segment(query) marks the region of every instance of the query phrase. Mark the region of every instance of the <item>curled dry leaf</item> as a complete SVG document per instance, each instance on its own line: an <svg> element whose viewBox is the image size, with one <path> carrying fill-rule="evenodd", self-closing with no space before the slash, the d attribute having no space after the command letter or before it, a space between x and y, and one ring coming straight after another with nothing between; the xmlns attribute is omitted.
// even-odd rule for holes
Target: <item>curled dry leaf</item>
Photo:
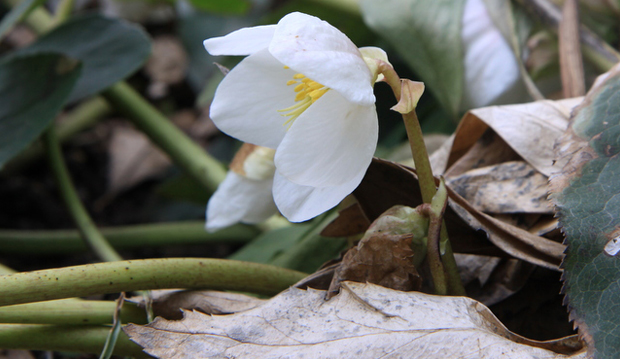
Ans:
<svg viewBox="0 0 620 359"><path fill-rule="evenodd" d="M345 255L340 266L336 270L328 292L328 298L333 297L340 288L340 283L346 281L367 282L398 290L406 291L417 290L421 288L422 281L416 269L423 259L426 252L426 238L428 230L428 219L413 208L402 206L394 206L385 212L373 222L368 230L357 246L350 249Z"/></svg>
<svg viewBox="0 0 620 359"><path fill-rule="evenodd" d="M280 294L259 307L238 314L222 316L216 315L211 316L196 312L186 312L183 321L168 321L161 318L146 326L128 325L124 331L149 354L162 359L175 358L365 358L452 358L461 357L484 358L586 358L581 345L571 337L557 341L541 342L526 339L507 330L484 305L467 297L442 297L413 292L401 292L370 284L343 282L341 294L325 302L325 291L291 289Z"/></svg>
<svg viewBox="0 0 620 359"><path fill-rule="evenodd" d="M537 171L528 164L522 161L512 161L471 170L460 175L447 179L447 185L464 198L475 208L486 213L540 213L553 214L552 209L547 199L547 177Z"/></svg>
<svg viewBox="0 0 620 359"><path fill-rule="evenodd" d="M254 308L262 304L264 300L254 297L238 293L214 291L169 290L156 290L151 292L153 313L157 316L174 320L182 319L182 310L197 310L209 314L226 314L240 312ZM135 302L140 306L144 306L144 297L141 296L128 299L128 301Z"/></svg>
<svg viewBox="0 0 620 359"><path fill-rule="evenodd" d="M554 142L564 131L568 125L568 119L573 108L581 103L582 97L557 101L540 101L524 104L486 107L470 111L462 119L457 129L447 163L448 168L469 150L481 137L490 128L506 142L524 160L547 177L561 167L554 166L554 157L553 148Z"/></svg>
<svg viewBox="0 0 620 359"><path fill-rule="evenodd" d="M454 251L460 253L481 254L499 256L509 255L543 267L557 270L563 254L564 248L562 244L534 234L510 224L504 222L478 210L463 198L448 187L449 205L444 218ZM381 212L395 205L400 204L414 207L422 203L416 176L414 170L392 162L377 159L373 159L364 179L354 194L369 219L376 219Z"/></svg>

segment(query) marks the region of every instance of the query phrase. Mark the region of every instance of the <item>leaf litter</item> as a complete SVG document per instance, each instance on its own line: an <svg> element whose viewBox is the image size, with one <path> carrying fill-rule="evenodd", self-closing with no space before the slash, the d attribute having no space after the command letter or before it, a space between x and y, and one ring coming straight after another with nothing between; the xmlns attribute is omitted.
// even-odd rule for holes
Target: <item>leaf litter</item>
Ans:
<svg viewBox="0 0 620 359"><path fill-rule="evenodd" d="M186 311L182 321L170 321L160 318L145 326L129 324L124 332L148 353L158 358L324 358L454 358L586 358L581 346L573 337L558 340L542 342L526 339L507 330L485 306L469 298L436 296L415 292L402 292L371 284L343 282L341 294L325 302L325 291L289 289L256 308L231 315L208 315L195 311Z"/></svg>

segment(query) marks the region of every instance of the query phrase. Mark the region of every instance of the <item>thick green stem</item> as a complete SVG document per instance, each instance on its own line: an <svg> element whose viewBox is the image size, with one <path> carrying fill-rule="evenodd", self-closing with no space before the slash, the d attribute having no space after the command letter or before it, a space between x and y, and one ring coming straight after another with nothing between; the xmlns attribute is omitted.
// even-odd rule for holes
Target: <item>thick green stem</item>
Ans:
<svg viewBox="0 0 620 359"><path fill-rule="evenodd" d="M89 246L99 258L105 261L118 261L122 259L114 249L105 239L99 231L81 202L73 185L64 162L58 140L53 126L49 126L44 135L44 140L50 161L50 165L57 182L61 196L83 238Z"/></svg>
<svg viewBox="0 0 620 359"><path fill-rule="evenodd" d="M150 104L125 82L119 82L103 92L104 97L116 108L120 110L155 143L165 151L175 163L210 191L214 191L227 174L223 165L207 153Z"/></svg>
<svg viewBox="0 0 620 359"><path fill-rule="evenodd" d="M274 295L305 277L305 273L268 265L230 260L193 258L167 258L111 262L19 273L0 276L0 306L109 293L154 289L185 288L195 289L234 290L269 295Z"/></svg>
<svg viewBox="0 0 620 359"><path fill-rule="evenodd" d="M101 233L115 249L124 249L170 245L204 244L211 243L247 243L259 234L259 230L251 226L239 224L211 233L204 230L204 221L188 221L182 222L153 224L108 228L101 228ZM6 230L0 230L0 253L23 254L54 255L81 252L89 249L81 238L79 232L74 230L38 231Z"/></svg>
<svg viewBox="0 0 620 359"><path fill-rule="evenodd" d="M102 326L71 326L36 324L0 324L0 348L71 352L100 353L106 340L110 328ZM117 342L114 353L118 355L139 358L152 358L143 352L141 347L130 341L125 334L121 333Z"/></svg>
<svg viewBox="0 0 620 359"><path fill-rule="evenodd" d="M112 301L99 301L83 300L72 298L66 299L34 303L13 305L0 307L0 323L75 325L102 325L111 324L113 320L113 314L116 309L116 303ZM126 302L121 311L121 321L125 323L147 324L147 319L144 309L140 308L135 304Z"/></svg>

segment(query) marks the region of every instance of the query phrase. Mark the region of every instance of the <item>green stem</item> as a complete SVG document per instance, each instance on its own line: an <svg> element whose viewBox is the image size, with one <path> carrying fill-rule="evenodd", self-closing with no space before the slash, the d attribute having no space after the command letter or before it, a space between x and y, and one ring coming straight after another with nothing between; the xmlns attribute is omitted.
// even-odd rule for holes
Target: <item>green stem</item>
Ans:
<svg viewBox="0 0 620 359"><path fill-rule="evenodd" d="M113 320L113 314L116 309L116 303L112 301L99 301L83 300L73 298L34 303L22 304L0 307L0 323L75 325L100 325L111 324ZM126 302L121 311L121 321L125 323L147 324L147 319L144 309L132 303Z"/></svg>
<svg viewBox="0 0 620 359"><path fill-rule="evenodd" d="M115 249L124 249L144 247L154 247L168 245L179 245L217 243L246 243L253 239L259 232L256 228L246 225L238 224L213 233L204 230L204 221L188 221L182 222L153 224L106 228L101 228L101 233ZM0 230L0 252L5 254L52 255L82 252L88 250L78 231L73 230L40 231Z"/></svg>
<svg viewBox="0 0 620 359"><path fill-rule="evenodd" d="M415 166L424 203L431 203L432 199L436 192L435 181L425 145L422 131L415 110L407 114L403 114L403 118L413 157Z"/></svg>
<svg viewBox="0 0 620 359"><path fill-rule="evenodd" d="M111 113L111 108L107 102L101 97L96 97L82 103L69 113L64 116L61 122L56 125L57 138L61 144L74 135L92 126L104 117ZM40 142L36 142L26 150L22 152L5 165L1 172L7 174L11 174L19 171L30 164L35 160L42 156L46 151Z"/></svg>
<svg viewBox="0 0 620 359"><path fill-rule="evenodd" d="M137 291L137 290L178 288L226 290L242 291L268 295L276 294L305 277L305 273L268 265L230 260L193 258L166 258L99 263L78 266L12 274L0 277L0 306L109 293Z"/></svg>
<svg viewBox="0 0 620 359"><path fill-rule="evenodd" d="M55 15L53 20L55 25L56 26L60 25L70 17L72 11L74 6L75 0L61 0L57 7Z"/></svg>
<svg viewBox="0 0 620 359"><path fill-rule="evenodd" d="M0 348L7 349L19 349L53 351L73 352L100 353L106 340L110 328L102 326L74 326L27 324L0 324ZM118 355L139 358L152 358L143 352L141 347L130 341L125 334L121 333L117 342L114 353Z"/></svg>
<svg viewBox="0 0 620 359"><path fill-rule="evenodd" d="M423 134L414 108L408 113L402 114L416 169L418 180L424 203L431 203L432 199L436 192L436 186L424 140ZM440 233L440 240L445 248L442 258L443 263L448 279L448 293L456 295L464 295L465 291L462 285L450 243L445 223L442 221ZM384 75L384 81L390 85L398 102L401 100L401 82L400 78L391 65L381 61L378 64L380 72Z"/></svg>
<svg viewBox="0 0 620 359"><path fill-rule="evenodd" d="M103 92L104 97L116 108L120 110L155 143L165 151L175 163L210 191L214 191L227 174L223 165L208 154L172 123L125 82L119 82Z"/></svg>
<svg viewBox="0 0 620 359"><path fill-rule="evenodd" d="M180 130L125 82L120 81L103 92L104 97L116 108L124 112L135 125L144 131L150 139L165 151L177 165L209 190L214 191L226 175L226 171L221 163L212 157ZM48 12L40 8L36 8L26 20L29 26L40 34L44 33L54 26L54 22ZM19 0L3 0L11 6L15 6Z"/></svg>
<svg viewBox="0 0 620 359"><path fill-rule="evenodd" d="M101 234L93 222L80 200L76 192L69 175L63 159L59 143L53 126L50 126L44 134L44 140L50 161L50 165L56 179L62 198L82 236L88 245L98 257L105 261L118 261L122 259L110 245Z"/></svg>

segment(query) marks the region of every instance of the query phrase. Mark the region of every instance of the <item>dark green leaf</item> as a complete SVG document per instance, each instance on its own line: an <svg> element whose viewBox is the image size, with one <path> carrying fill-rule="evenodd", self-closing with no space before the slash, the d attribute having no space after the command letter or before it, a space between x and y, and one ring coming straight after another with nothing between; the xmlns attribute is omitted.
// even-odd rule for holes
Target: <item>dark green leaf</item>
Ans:
<svg viewBox="0 0 620 359"><path fill-rule="evenodd" d="M462 42L460 32L464 1L442 0L433 1L417 0L361 0L361 7L366 23L377 32L388 40L407 62L410 67L418 74L437 98L453 117L457 116L463 90Z"/></svg>
<svg viewBox="0 0 620 359"><path fill-rule="evenodd" d="M70 101L75 101L95 94L130 75L143 65L150 53L150 40L142 29L125 21L106 18L95 14L73 18L39 39L35 44L15 52L10 56L17 56L42 52L53 52L62 53L83 63L82 74L70 96Z"/></svg>
<svg viewBox="0 0 620 359"><path fill-rule="evenodd" d="M250 1L246 0L228 0L224 1L220 0L190 0L190 3L198 9L205 11L218 13L223 14L234 14L238 15L247 13L251 7Z"/></svg>
<svg viewBox="0 0 620 359"><path fill-rule="evenodd" d="M46 129L64 105L80 74L80 66L73 61L57 54L39 54L34 56L14 57L0 61L0 168L8 160L25 148Z"/></svg>
<svg viewBox="0 0 620 359"><path fill-rule="evenodd" d="M37 7L45 2L44 0L22 0L18 5L11 9L11 11L4 17L0 23L0 39L2 39L7 32L21 19L27 15L31 10Z"/></svg>
<svg viewBox="0 0 620 359"><path fill-rule="evenodd" d="M574 115L570 127L557 145L559 162L566 164L560 173L553 177L551 183L552 197L555 202L566 237L567 250L563 264L564 291L571 316L588 345L590 353L596 358L616 358L620 350L620 311L618 306L620 302L620 255L610 255L605 250L606 245L620 234L620 72L616 71L610 74L606 81L592 89Z"/></svg>

